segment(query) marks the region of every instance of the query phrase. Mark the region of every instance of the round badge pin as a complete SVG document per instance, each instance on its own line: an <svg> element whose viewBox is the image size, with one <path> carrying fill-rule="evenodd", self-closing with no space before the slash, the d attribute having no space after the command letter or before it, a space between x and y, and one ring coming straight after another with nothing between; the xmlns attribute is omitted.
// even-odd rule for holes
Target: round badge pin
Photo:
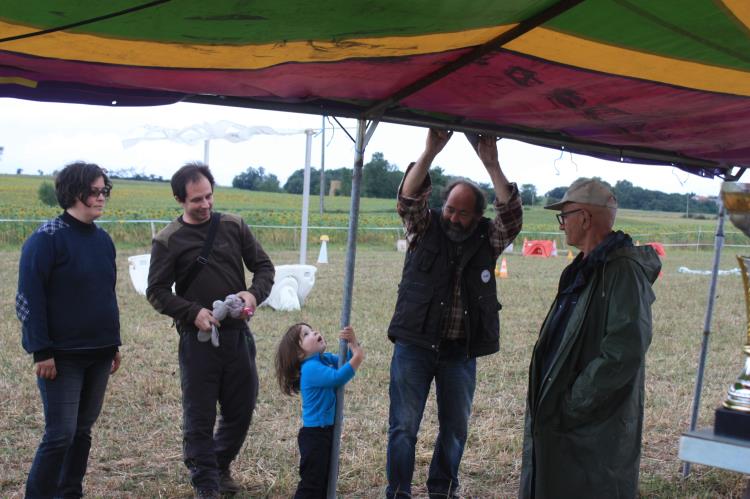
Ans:
<svg viewBox="0 0 750 499"><path fill-rule="evenodd" d="M485 269L485 270L482 271L481 275L481 279L483 283L488 283L490 280L491 276L490 271Z"/></svg>

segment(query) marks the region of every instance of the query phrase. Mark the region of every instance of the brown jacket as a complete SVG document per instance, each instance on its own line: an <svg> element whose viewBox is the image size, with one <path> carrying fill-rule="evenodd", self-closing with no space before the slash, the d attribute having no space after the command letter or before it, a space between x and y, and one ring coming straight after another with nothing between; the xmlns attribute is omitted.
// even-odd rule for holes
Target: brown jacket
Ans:
<svg viewBox="0 0 750 499"><path fill-rule="evenodd" d="M194 328L193 322L201 308L212 309L213 300L224 300L226 296L246 289L255 296L258 305L267 298L273 285L275 272L272 262L240 216L222 213L219 226L207 264L197 275L182 297L172 292L172 285L186 276L191 265L201 253L209 229L210 221L197 225L185 224L180 216L158 233L153 241L146 294L149 301L156 310L175 319L179 328ZM248 290L246 285L245 267L253 273L252 284ZM221 323L225 327L236 327L235 319L227 319Z"/></svg>

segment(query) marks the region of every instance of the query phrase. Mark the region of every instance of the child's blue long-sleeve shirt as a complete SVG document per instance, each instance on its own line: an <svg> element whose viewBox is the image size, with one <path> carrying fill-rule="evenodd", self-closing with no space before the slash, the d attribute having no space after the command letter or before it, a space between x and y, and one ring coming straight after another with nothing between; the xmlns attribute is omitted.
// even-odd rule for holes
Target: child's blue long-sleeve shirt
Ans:
<svg viewBox="0 0 750 499"><path fill-rule="evenodd" d="M303 361L301 368L300 390L302 401L302 419L304 427L320 427L332 425L334 421L336 405L336 389L345 384L354 377L355 371L348 362L338 370L338 356L330 353L323 353L311 357ZM351 351L348 357L351 358Z"/></svg>

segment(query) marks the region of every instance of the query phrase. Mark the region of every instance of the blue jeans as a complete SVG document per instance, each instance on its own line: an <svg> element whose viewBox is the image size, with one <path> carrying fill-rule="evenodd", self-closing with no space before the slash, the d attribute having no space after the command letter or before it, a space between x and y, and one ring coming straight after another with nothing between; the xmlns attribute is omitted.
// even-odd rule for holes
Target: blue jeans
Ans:
<svg viewBox="0 0 750 499"><path fill-rule="evenodd" d="M112 364L112 358L84 360L66 357L55 358L57 377L53 380L37 378L45 416L45 432L36 452L26 484L26 498L83 497L82 485L91 445L91 429L100 414Z"/></svg>
<svg viewBox="0 0 750 499"><path fill-rule="evenodd" d="M428 491L431 497L451 498L459 487L458 470L466 441L476 379L476 360L468 358L464 346L455 342L442 342L438 352L397 341L391 362L389 391L390 401L387 458L387 470L388 486L386 492L387 497L411 497L411 485L413 474L417 436L431 384L435 379L439 427L427 482Z"/></svg>

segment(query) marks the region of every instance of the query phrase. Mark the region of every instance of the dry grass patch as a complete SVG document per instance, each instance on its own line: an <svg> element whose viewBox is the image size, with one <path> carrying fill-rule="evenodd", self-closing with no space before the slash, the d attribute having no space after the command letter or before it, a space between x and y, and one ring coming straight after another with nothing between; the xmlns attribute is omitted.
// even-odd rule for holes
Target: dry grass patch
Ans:
<svg viewBox="0 0 750 499"><path fill-rule="evenodd" d="M169 319L154 312L143 297L136 294L129 282L126 257L133 251L118 255L118 296L122 314L123 366L111 380L104 409L94 431L94 442L85 486L90 497L188 497L191 492L181 455L181 410L176 335ZM640 491L644 497L738 497L744 485L741 475L695 465L692 478L682 481L677 453L679 436L688 426L709 278L676 273L678 266L710 269L711 253L673 250L664 261L664 277L655 285L654 335L647 366L647 401ZM568 261L563 257L545 260L508 255L510 278L501 281L501 353L479 360L474 412L461 472L464 493L471 497L511 497L516 495L520 470L521 441L529 356L540 325L554 295L559 274ZM393 310L404 255L391 251L378 251L362 248L357 256L352 321L368 353L363 367L346 391L346 415L341 459L340 494L345 497L375 497L384 494L388 407L388 372L392 347L384 334ZM297 437L300 415L300 399L282 396L273 377L273 355L277 340L289 324L303 320L321 329L334 346L340 319L345 256L334 248L329 250L330 265L318 265L317 283L302 312L286 314L263 308L250 323L256 337L261 390L250 433L233 470L246 490L244 497L290 497L297 483ZM0 406L0 497L19 497L44 425L30 358L21 350L19 328L14 309L19 251L7 251L0 258ZM701 411L700 426L712 425L713 413L740 369L745 319L739 276L720 277ZM420 497L425 495L424 483L437 428L434 397L428 402L418 444L415 490ZM297 254L277 251L271 255L276 264L297 262ZM722 268L735 267L732 254L723 257Z"/></svg>

